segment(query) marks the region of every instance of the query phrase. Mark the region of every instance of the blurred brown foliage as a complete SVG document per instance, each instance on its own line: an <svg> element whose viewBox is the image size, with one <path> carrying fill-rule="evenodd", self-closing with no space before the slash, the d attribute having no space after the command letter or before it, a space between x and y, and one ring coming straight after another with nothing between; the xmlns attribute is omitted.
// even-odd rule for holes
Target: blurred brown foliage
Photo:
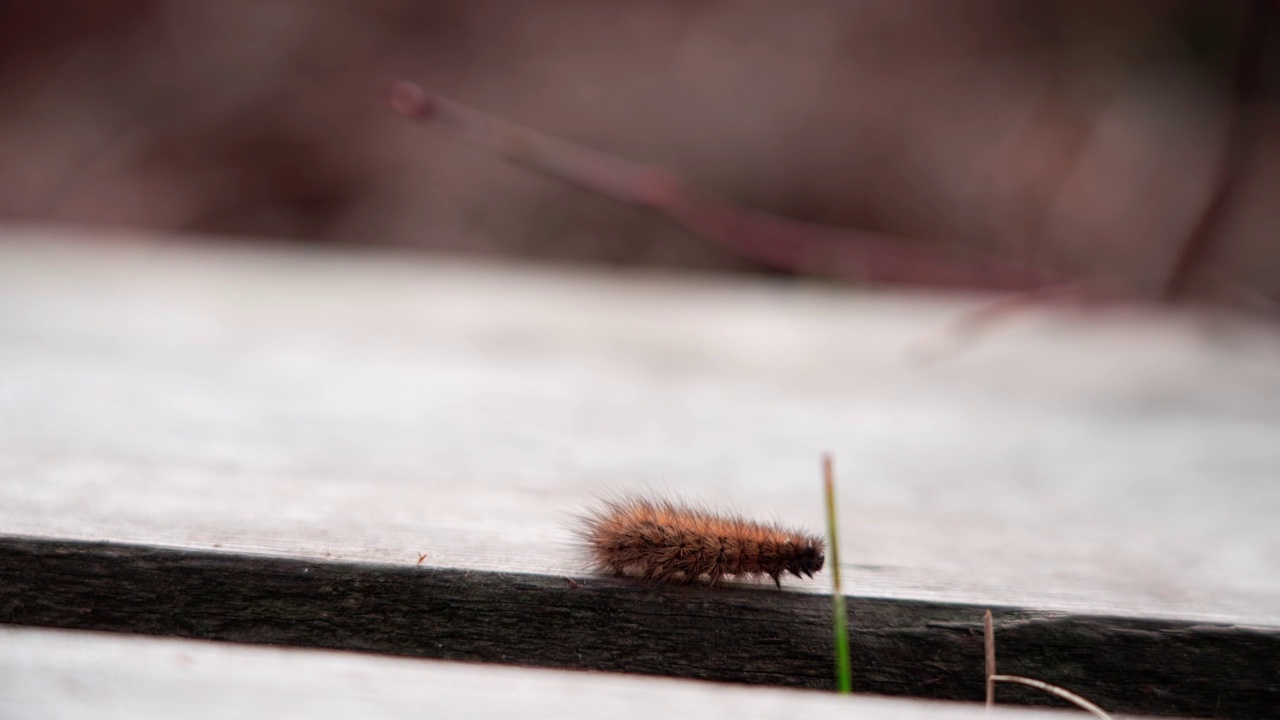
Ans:
<svg viewBox="0 0 1280 720"><path fill-rule="evenodd" d="M780 215L980 249L1043 263L1074 276L1113 276L1146 294L1159 295L1193 251L1190 286L1221 285L1280 299L1280 119L1274 46L1261 57L1259 89L1242 104L1236 93L1242 41L1266 1L1145 0L897 0L890 2L723 0L540 0L531 4L491 0L230 0L215 3L178 0L0 2L0 213L9 218L121 224L175 230L347 242L408 244L453 251L741 270L753 265L648 214L525 174L439 133L425 131L389 114L374 98L379 79L399 75L493 114L624 157L668 165L711 190ZM1209 211L1225 182L1230 189L1216 212Z"/></svg>

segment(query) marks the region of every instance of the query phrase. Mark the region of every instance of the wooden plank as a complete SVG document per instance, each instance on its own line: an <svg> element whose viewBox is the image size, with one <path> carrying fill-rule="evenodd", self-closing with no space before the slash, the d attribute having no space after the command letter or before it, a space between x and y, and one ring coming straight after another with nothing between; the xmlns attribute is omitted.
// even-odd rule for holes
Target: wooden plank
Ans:
<svg viewBox="0 0 1280 720"><path fill-rule="evenodd" d="M1235 323L1212 335L1189 317L1126 311L1085 320L1047 312L946 362L923 368L906 360L910 346L984 298L889 295L789 284L497 266L378 253L160 244L129 237L86 245L59 231L7 228L0 243L0 612L5 621L811 686L831 684L825 577L772 588L658 590L585 575L565 522L594 493L647 484L820 529L818 452L833 450L842 473L843 569L852 589L860 690L970 699L981 697L980 609L997 605L1003 670L1097 691L1103 704L1122 711L1262 717L1276 705L1280 615L1280 488L1269 480L1280 466L1280 347L1270 329Z"/></svg>
<svg viewBox="0 0 1280 720"><path fill-rule="evenodd" d="M811 688L834 687L829 600L818 595L751 588L714 591L683 587L654 589L612 578L567 579L541 575L298 560L155 548L0 539L3 618L13 623L354 650L454 660L499 662L558 668L589 669ZM1207 717L1267 718L1276 707L1275 658L1280 656L1280 635L1272 628L1045 613L1037 610L1000 609L996 629L1001 672L1039 678L1088 695L1090 699L1115 711ZM857 598L851 608L854 685L857 692L980 701L984 686L980 607ZM1021 687L1001 689L1004 701L1062 707L1062 701Z"/></svg>
<svg viewBox="0 0 1280 720"><path fill-rule="evenodd" d="M347 720L351 718L562 718L670 718L693 717L773 718L793 714L812 719L857 717L866 720L1041 720L1059 717L1046 712L998 706L993 712L965 704L835 695L831 693L747 687L604 674L551 671L379 657L346 653L287 650L200 642L0 627L0 715L10 720L119 718L191 718L259 717Z"/></svg>

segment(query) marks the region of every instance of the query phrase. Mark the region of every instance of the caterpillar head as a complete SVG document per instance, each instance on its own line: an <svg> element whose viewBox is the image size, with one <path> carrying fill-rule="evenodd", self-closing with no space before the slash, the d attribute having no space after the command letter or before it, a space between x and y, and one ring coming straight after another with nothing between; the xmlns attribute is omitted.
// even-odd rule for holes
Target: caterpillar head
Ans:
<svg viewBox="0 0 1280 720"><path fill-rule="evenodd" d="M804 575L811 577L823 568L825 562L824 545L821 540L816 540L804 544L797 553L793 572L797 577Z"/></svg>

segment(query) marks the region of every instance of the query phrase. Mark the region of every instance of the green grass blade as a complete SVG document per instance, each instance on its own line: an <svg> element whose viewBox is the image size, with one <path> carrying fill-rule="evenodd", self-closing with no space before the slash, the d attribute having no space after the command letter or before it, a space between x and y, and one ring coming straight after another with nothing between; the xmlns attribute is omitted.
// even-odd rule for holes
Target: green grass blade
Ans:
<svg viewBox="0 0 1280 720"><path fill-rule="evenodd" d="M836 675L838 692L842 694L852 693L850 653L846 600L842 590L841 582L833 465L832 457L828 454L823 457L824 482L828 529L828 561L833 580L833 601L834 631L836 654Z"/></svg>

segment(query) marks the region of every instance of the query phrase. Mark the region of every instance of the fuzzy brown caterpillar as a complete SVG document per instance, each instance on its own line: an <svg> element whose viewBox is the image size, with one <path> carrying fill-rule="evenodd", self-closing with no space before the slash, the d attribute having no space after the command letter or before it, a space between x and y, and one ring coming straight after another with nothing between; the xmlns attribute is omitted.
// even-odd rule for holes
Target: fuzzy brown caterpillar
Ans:
<svg viewBox="0 0 1280 720"><path fill-rule="evenodd" d="M664 583L690 583L705 578L714 586L726 577L770 577L781 588L780 578L785 573L812 577L824 564L824 541L819 537L773 524L760 523L682 505L667 499L631 495L602 501L600 505L581 516L577 534L586 543L593 564L598 570L643 578Z"/></svg>

